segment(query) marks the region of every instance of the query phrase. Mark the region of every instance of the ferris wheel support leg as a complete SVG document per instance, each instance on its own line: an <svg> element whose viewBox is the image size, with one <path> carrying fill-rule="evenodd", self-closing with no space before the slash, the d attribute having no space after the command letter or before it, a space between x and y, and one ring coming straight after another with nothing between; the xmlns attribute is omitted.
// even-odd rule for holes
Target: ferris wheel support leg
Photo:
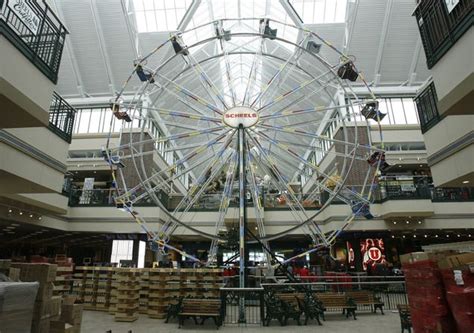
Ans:
<svg viewBox="0 0 474 333"><path fill-rule="evenodd" d="M243 126L239 124L238 133L238 142L239 164L239 251L240 255L239 270L239 288L246 288L246 276L247 256L246 243L245 239L247 226L246 225L246 204L245 200L246 196L245 182L246 184L245 169L245 152L244 143L245 135ZM239 299L239 323L246 323L245 308L245 299L242 293Z"/></svg>

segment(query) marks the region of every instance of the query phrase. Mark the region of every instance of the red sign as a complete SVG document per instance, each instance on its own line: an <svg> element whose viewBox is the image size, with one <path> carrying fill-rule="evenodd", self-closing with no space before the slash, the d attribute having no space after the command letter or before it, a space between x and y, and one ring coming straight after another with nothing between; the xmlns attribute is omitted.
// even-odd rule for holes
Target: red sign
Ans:
<svg viewBox="0 0 474 333"><path fill-rule="evenodd" d="M370 259L374 261L378 261L381 259L382 255L382 253L380 249L376 247L372 247L367 251Z"/></svg>
<svg viewBox="0 0 474 333"><path fill-rule="evenodd" d="M385 249L383 239L361 239L360 242L362 259L363 261L363 269L366 270L370 267L370 268L374 268L376 264L383 264L386 262L385 255Z"/></svg>

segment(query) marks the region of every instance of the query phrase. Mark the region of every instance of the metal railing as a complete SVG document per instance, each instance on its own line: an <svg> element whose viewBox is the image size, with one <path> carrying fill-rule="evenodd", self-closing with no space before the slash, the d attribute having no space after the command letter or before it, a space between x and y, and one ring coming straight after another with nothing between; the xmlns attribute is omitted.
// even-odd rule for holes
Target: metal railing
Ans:
<svg viewBox="0 0 474 333"><path fill-rule="evenodd" d="M434 82L432 82L414 98L420 122L420 126L422 133L426 132L438 123L442 118L439 113L437 105L438 101L437 95L435 87Z"/></svg>
<svg viewBox="0 0 474 333"><path fill-rule="evenodd" d="M54 92L50 106L49 115L49 129L61 138L67 142L71 144L72 135L74 124L75 116L76 112L74 108L63 99L58 93Z"/></svg>
<svg viewBox="0 0 474 333"><path fill-rule="evenodd" d="M220 290L223 315L223 325L262 325L265 316L264 299L264 288L221 288ZM242 306L244 311L240 311Z"/></svg>
<svg viewBox="0 0 474 333"><path fill-rule="evenodd" d="M414 14L416 18L426 56L428 69L431 69L449 50L463 35L472 26L474 18L473 12L474 4L473 0L459 0L453 8L448 9L447 5L448 1L438 0L420 0Z"/></svg>
<svg viewBox="0 0 474 333"><path fill-rule="evenodd" d="M68 32L63 24L46 3L45 1L21 0L5 0L0 2L0 35L3 35L51 81L56 84L58 79L58 74L66 36Z"/></svg>

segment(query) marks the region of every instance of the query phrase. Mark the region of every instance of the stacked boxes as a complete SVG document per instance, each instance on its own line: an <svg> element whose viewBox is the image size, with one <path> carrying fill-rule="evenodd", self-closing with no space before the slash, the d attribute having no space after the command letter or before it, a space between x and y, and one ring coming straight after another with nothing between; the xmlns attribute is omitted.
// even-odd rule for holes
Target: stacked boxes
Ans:
<svg viewBox="0 0 474 333"><path fill-rule="evenodd" d="M117 278L117 300L115 316L115 321L124 321L131 322L137 320L139 315L139 302L140 280L140 269L126 268L120 268L116 270Z"/></svg>
<svg viewBox="0 0 474 333"><path fill-rule="evenodd" d="M59 319L51 322L51 333L81 333L81 328L83 309L83 304L74 304L75 297L65 296L61 311L61 315Z"/></svg>
<svg viewBox="0 0 474 333"><path fill-rule="evenodd" d="M446 298L441 274L437 262L448 254L453 253L436 253L417 252L401 256L401 260L405 277L408 297L413 327L416 333L433 333L454 332L456 331L452 317Z"/></svg>
<svg viewBox="0 0 474 333"><path fill-rule="evenodd" d="M167 307L170 302L171 298L169 293L172 292L171 283L175 278L172 273L174 269L168 268L154 268L149 270L149 282L148 307L148 314L149 318L162 319L166 317L166 313Z"/></svg>
<svg viewBox="0 0 474 333"><path fill-rule="evenodd" d="M149 284L149 270L147 269L143 269L141 270L140 279L140 288L139 295L140 293L139 304L139 313L143 314L147 314L148 312L148 306Z"/></svg>
<svg viewBox="0 0 474 333"><path fill-rule="evenodd" d="M58 318L60 312L61 302L61 297L52 297L54 287L53 283L56 277L57 265L46 264L42 263L38 264L26 263L12 263L11 267L20 269L20 280L26 282L39 282L39 289L37 294L33 314L31 333L49 333L50 329L50 321Z"/></svg>

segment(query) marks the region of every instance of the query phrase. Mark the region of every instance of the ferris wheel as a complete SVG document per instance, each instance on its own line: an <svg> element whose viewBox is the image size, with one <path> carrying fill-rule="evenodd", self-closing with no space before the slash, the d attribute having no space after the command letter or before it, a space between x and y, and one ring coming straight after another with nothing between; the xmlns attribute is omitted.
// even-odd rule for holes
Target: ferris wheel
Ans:
<svg viewBox="0 0 474 333"><path fill-rule="evenodd" d="M332 245L339 234L360 218L371 218L370 205L374 181L380 169L388 168L382 148L371 145L371 126L377 128L381 139L380 121L385 115L379 111L377 101L355 64L355 58L343 54L317 33L267 18L219 20L173 35L151 52L135 61L132 72L117 97L110 102L115 122L122 121L120 143L109 139L103 154L111 168L116 188L116 205L129 212L160 251L175 250L190 259L208 264L214 263L220 247L232 248L243 259L246 243L261 244L269 263L274 259L268 242L300 230L311 238L312 246L300 256ZM209 239L211 243L207 259L198 258L172 245L169 240L177 231L185 230ZM347 217L328 230L324 224L324 211L334 202L345 206ZM286 218L277 226L265 220L265 209L284 209ZM142 209L151 205L159 208L160 227L152 228ZM201 221L198 210L207 210L211 220Z"/></svg>

